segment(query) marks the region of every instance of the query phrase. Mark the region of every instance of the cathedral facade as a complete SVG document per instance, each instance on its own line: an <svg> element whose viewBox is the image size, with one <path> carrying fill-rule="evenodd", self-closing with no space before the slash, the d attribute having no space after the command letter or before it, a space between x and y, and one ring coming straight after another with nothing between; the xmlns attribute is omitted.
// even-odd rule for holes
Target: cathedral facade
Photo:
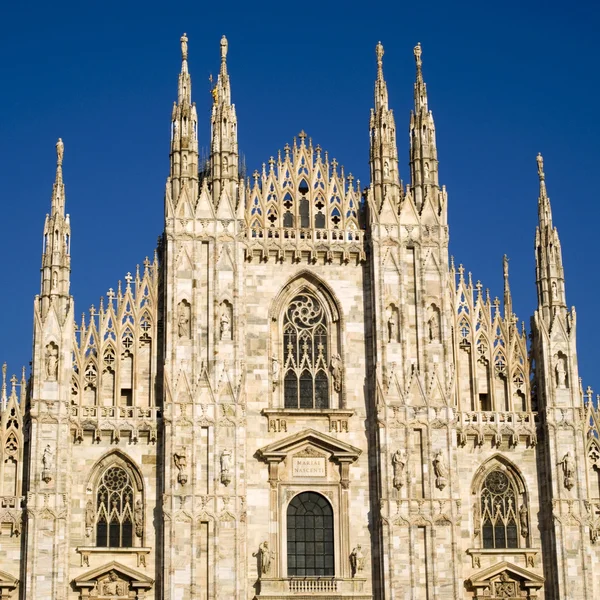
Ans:
<svg viewBox="0 0 600 600"><path fill-rule="evenodd" d="M383 47L378 43L374 105L370 117L370 184L364 189L303 132L246 181L240 169L236 116L227 68L227 39L220 40L220 71L212 95L210 158L199 160L198 119L188 68L188 39L181 37L182 65L171 120L170 169L166 187L164 231L157 250L76 322L70 287L70 222L65 210L62 140L57 143L56 178L44 227L41 290L34 302L34 350L30 377L8 377L4 366L0 418L0 599L304 600L315 597L362 600L425 600L494 599L585 600L600 596L600 416L578 377L575 310L567 307L560 241L553 223L542 157L537 157L539 223L535 233L537 304L529 336L513 313L506 258L503 302L494 299L448 256L447 190L439 184L435 129L422 72L421 46L415 47L414 109L410 116L410 185L399 179L396 127L383 74Z"/></svg>

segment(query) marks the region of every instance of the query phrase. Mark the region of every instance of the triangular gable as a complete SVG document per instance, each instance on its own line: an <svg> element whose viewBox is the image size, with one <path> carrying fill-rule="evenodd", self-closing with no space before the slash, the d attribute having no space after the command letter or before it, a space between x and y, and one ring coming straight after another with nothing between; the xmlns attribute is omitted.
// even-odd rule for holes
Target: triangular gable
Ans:
<svg viewBox="0 0 600 600"><path fill-rule="evenodd" d="M74 581L75 587L82 588L91 588L95 586L98 580L114 572L118 576L130 581L132 587L140 589L150 589L154 583L153 579L131 568L114 561L91 570L75 578Z"/></svg>
<svg viewBox="0 0 600 600"><path fill-rule="evenodd" d="M262 448L257 451L259 455L266 460L270 461L277 460L283 460L287 454L307 443L330 453L335 460L343 460L353 462L359 457L362 452L359 448L357 448L330 436L312 429L306 429L296 434L290 436Z"/></svg>
<svg viewBox="0 0 600 600"><path fill-rule="evenodd" d="M545 580L544 577L538 575L528 570L513 564L506 561L503 561L492 566L482 570L470 577L468 581L474 587L480 587L489 584L489 580L500 575L502 572L507 572L515 578L522 581L524 586L538 588L542 586Z"/></svg>
<svg viewBox="0 0 600 600"><path fill-rule="evenodd" d="M16 588L19 583L19 580L11 575L5 572L0 570L0 595L3 588L7 588L10 590Z"/></svg>

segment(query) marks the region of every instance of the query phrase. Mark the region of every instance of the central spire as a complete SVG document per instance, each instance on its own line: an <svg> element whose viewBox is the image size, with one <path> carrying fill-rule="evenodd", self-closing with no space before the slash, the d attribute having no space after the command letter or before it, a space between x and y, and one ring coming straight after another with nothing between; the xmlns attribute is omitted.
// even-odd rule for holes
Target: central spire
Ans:
<svg viewBox="0 0 600 600"><path fill-rule="evenodd" d="M375 110L388 109L388 93L386 84L383 73L383 62L384 48L380 41L379 41L376 47L377 69L377 76L375 86Z"/></svg>

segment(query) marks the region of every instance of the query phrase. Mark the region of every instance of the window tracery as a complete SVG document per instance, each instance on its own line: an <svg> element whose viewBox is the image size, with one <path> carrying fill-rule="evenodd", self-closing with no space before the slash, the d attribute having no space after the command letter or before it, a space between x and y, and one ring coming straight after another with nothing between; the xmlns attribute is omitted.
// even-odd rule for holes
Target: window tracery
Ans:
<svg viewBox="0 0 600 600"><path fill-rule="evenodd" d="M327 319L324 309L315 296L306 291L295 296L289 304L285 313L283 326L284 384L284 403L286 408L329 408L330 384L328 371L329 359L329 336Z"/></svg>
<svg viewBox="0 0 600 600"><path fill-rule="evenodd" d="M519 509L519 493L509 475L503 470L499 468L491 471L486 477L481 488L480 503L482 529L482 542L483 548L519 548L519 528L522 536L526 537L528 533L527 529L527 511L524 502L520 504L524 511Z"/></svg>
<svg viewBox="0 0 600 600"><path fill-rule="evenodd" d="M113 465L104 471L98 483L96 494L96 547L133 547L133 535L135 527L134 508L136 504L134 482L129 473L122 467L118 465Z"/></svg>

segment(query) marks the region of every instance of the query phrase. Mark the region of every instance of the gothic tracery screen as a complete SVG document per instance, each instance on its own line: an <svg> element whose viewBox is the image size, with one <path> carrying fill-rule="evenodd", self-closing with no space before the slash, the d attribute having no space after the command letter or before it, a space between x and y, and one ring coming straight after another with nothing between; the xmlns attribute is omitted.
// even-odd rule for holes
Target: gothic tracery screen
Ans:
<svg viewBox="0 0 600 600"><path fill-rule="evenodd" d="M304 292L296 296L289 304L284 317L283 332L284 340L284 400L286 408L329 408L328 342L328 332L326 316L322 306L313 295Z"/></svg>
<svg viewBox="0 0 600 600"><path fill-rule="evenodd" d="M510 479L503 470L497 469L488 474L484 482L481 492L481 516L484 548L518 548L518 520L517 513L518 509L517 502L518 496Z"/></svg>
<svg viewBox="0 0 600 600"><path fill-rule="evenodd" d="M97 507L96 546L101 547L133 547L134 493L133 483L129 474L122 468L118 466L112 466L105 471L100 480L97 490Z"/></svg>

